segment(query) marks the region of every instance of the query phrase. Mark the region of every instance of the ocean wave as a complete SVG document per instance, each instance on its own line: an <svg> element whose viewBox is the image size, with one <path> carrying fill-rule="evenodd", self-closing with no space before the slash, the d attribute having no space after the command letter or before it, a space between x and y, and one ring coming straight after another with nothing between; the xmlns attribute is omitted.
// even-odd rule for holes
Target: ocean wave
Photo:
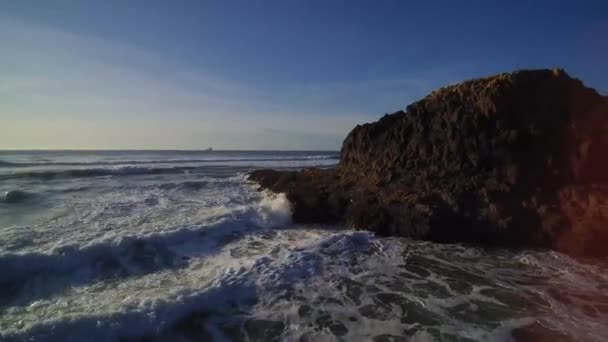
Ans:
<svg viewBox="0 0 608 342"><path fill-rule="evenodd" d="M42 341L53 341L90 339L98 341L182 340L186 341L209 340L329 340L406 340L437 341L450 340L513 341L512 330L539 321L553 331L547 338L576 336L585 341L601 341L608 331L597 325L601 317L592 319L578 311L562 306L546 291L545 287L561 287L567 280L580 287L583 283L567 274L546 274L552 280L523 287L514 287L515 282L537 268L522 270L516 268L492 269L482 251L457 245L437 245L391 238L379 238L368 232L295 230L254 231L250 234L241 234L216 253L192 264L190 268L177 270L169 277L176 282L168 284L168 274L158 277L164 289L161 297L149 297L159 283L146 278L123 284L119 290L97 290L48 304L32 304L23 315L31 315L32 306L43 305L45 318L28 317L25 326L5 328L4 339L16 341L26 337ZM72 305L86 305L86 311L64 312L61 305L68 302ZM550 316L567 317L572 323L557 329L563 322L550 322ZM510 254L504 262L517 263L518 254ZM470 255L481 253L480 265ZM473 269L482 272L476 276L472 274ZM214 274L207 279L201 274Z"/></svg>
<svg viewBox="0 0 608 342"><path fill-rule="evenodd" d="M193 172L204 169L201 167L188 166L180 167L138 167L127 166L115 168L99 168L77 169L58 170L38 171L28 171L5 174L0 175L0 180L27 178L47 179L60 178L77 178L90 177L113 176L149 175L168 174L175 174Z"/></svg>
<svg viewBox="0 0 608 342"><path fill-rule="evenodd" d="M8 162L0 160L0 167L14 167L22 164L19 163L16 163Z"/></svg>
<svg viewBox="0 0 608 342"><path fill-rule="evenodd" d="M339 160L339 155L322 155L300 156L261 157L257 158L247 157L249 158L220 158L192 159L138 160L97 161L81 162L74 161L74 162L65 161L67 162L52 161L44 162L14 162L0 161L0 168L5 167L17 168L22 167L35 167L58 166L92 166L97 165L101 166L124 165L136 165L159 164L185 164L231 162L257 162L280 161L303 161L326 160Z"/></svg>
<svg viewBox="0 0 608 342"><path fill-rule="evenodd" d="M147 175L175 174L196 173L205 173L210 176L218 178L227 177L231 177L233 173L240 173L249 171L259 166L201 165L189 165L187 166L153 167L137 166L106 167L45 170L25 171L20 171L0 174L0 180L21 179L26 178L43 179L68 178L100 177L104 176L124 176ZM277 168L284 169L297 169L303 166L327 167L331 165L317 164L307 164L305 165L282 166Z"/></svg>
<svg viewBox="0 0 608 342"><path fill-rule="evenodd" d="M199 190L206 187L210 184L210 181L204 180L199 181L192 181L178 182L164 183L156 186L162 190L175 190L173 189L179 190L194 191Z"/></svg>
<svg viewBox="0 0 608 342"><path fill-rule="evenodd" d="M113 341L117 340L136 341L149 334L152 340L181 340L188 341L175 326L199 315L213 316L211 340L228 340L232 329L239 334L239 325L245 324L245 334L251 336L250 340L260 340L254 335L267 329L258 318L247 318L247 309L252 311L256 303L266 301L269 295L295 291L292 286L323 273L322 263L324 258L323 248L334 246L337 242L349 250L343 252L355 256L359 250L365 252L369 245L359 235L370 235L366 233L353 233L357 241L354 246L345 241L350 239L350 233L326 240L320 244L314 243L319 235L305 236L295 244L277 244L262 235L247 235L244 242L232 245L245 247L250 244L259 244L260 240L268 242L267 252L280 250L282 255L271 258L264 252L254 257L246 256L238 257L240 261L233 264L225 264L227 255L235 255L227 249L208 259L208 267L220 266L221 272L217 272L217 277L208 280L198 288L183 292L184 288L178 288L167 292L171 300L146 300L140 303L137 295L123 298L124 302L131 302L140 309L132 311L111 311L99 310L92 314L76 315L66 319L56 315L50 320L38 320L23 329L12 327L0 334L8 341L16 341L26 336L33 337L38 341L56 341L90 339L93 331L95 341ZM286 236L291 235L286 232L278 234Z"/></svg>
<svg viewBox="0 0 608 342"><path fill-rule="evenodd" d="M22 305L38 298L47 298L67 288L84 285L101 280L145 275L165 269L174 269L186 266L190 257L204 257L218 251L222 246L243 236L246 232L288 225L291 219L291 207L284 194L262 193L262 197L258 203L253 206L246 206L206 224L192 224L161 232L105 238L94 240L85 245L60 244L47 253L32 252L26 253L0 253L0 285L4 290L0 295L0 306Z"/></svg>

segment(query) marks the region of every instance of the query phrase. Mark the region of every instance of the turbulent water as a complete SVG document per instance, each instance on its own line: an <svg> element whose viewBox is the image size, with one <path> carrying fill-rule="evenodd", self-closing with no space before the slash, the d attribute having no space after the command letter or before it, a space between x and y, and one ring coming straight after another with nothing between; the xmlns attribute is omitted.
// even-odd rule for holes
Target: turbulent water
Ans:
<svg viewBox="0 0 608 342"><path fill-rule="evenodd" d="M442 245L399 238L379 238L370 233L350 231L341 227L307 226L290 224L290 205L284 195L257 192L244 178L245 173L259 167L294 168L309 166L331 166L337 162L338 153L330 152L0 152L0 341L107 341L143 339L175 340L176 336L201 340L402 341L511 341L519 327L574 341L608 341L608 269L600 265L580 263L564 255L547 251L484 250L460 245Z"/></svg>

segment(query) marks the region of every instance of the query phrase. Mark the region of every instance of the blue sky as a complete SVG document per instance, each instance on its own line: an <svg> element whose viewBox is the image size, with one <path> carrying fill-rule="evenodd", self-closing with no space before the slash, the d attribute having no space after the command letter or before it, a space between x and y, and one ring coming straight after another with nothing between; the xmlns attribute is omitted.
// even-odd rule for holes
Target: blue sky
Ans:
<svg viewBox="0 0 608 342"><path fill-rule="evenodd" d="M396 111L437 87L469 78L522 68L562 67L605 95L608 89L608 1L302 1L158 1L154 0L130 1L0 1L0 148L108 148L195 149L210 146L220 149L338 149L344 136L356 124L375 120L385 113Z"/></svg>

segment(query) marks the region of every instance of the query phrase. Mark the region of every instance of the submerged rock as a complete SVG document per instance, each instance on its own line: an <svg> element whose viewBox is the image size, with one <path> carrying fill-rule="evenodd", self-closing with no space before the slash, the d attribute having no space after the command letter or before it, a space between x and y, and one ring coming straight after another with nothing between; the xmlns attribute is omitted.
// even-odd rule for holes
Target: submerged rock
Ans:
<svg viewBox="0 0 608 342"><path fill-rule="evenodd" d="M4 201L7 203L19 203L25 200L31 195L27 193L27 192L19 190L13 190L5 192Z"/></svg>
<svg viewBox="0 0 608 342"><path fill-rule="evenodd" d="M248 176L263 188L286 193L293 206L293 221L305 223L340 223L386 235L395 235L444 242L471 242L487 245L524 247L533 246L549 247L575 255L590 256L606 256L608 239L608 157L608 100L559 69L512 72L469 81L439 89L401 111L383 117L376 122L356 126L343 141L340 161L335 169L305 169L299 172L255 171Z"/></svg>

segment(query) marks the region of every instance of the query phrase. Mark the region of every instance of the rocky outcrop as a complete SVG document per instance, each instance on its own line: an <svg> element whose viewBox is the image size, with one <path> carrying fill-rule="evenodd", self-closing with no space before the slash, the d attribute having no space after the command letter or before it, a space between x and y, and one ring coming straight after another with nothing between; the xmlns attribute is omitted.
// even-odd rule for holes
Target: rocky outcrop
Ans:
<svg viewBox="0 0 608 342"><path fill-rule="evenodd" d="M383 117L376 122L357 126L347 136L342 146L340 163L333 169L306 169L299 172L257 171L250 174L250 179L275 192L285 192L294 206L293 221L308 223L343 223L358 229L368 229L384 235L397 235L443 242L470 242L502 246L545 246L576 255L608 256L608 191L608 104L605 98L559 69L512 72L468 81L437 90L401 111Z"/></svg>

